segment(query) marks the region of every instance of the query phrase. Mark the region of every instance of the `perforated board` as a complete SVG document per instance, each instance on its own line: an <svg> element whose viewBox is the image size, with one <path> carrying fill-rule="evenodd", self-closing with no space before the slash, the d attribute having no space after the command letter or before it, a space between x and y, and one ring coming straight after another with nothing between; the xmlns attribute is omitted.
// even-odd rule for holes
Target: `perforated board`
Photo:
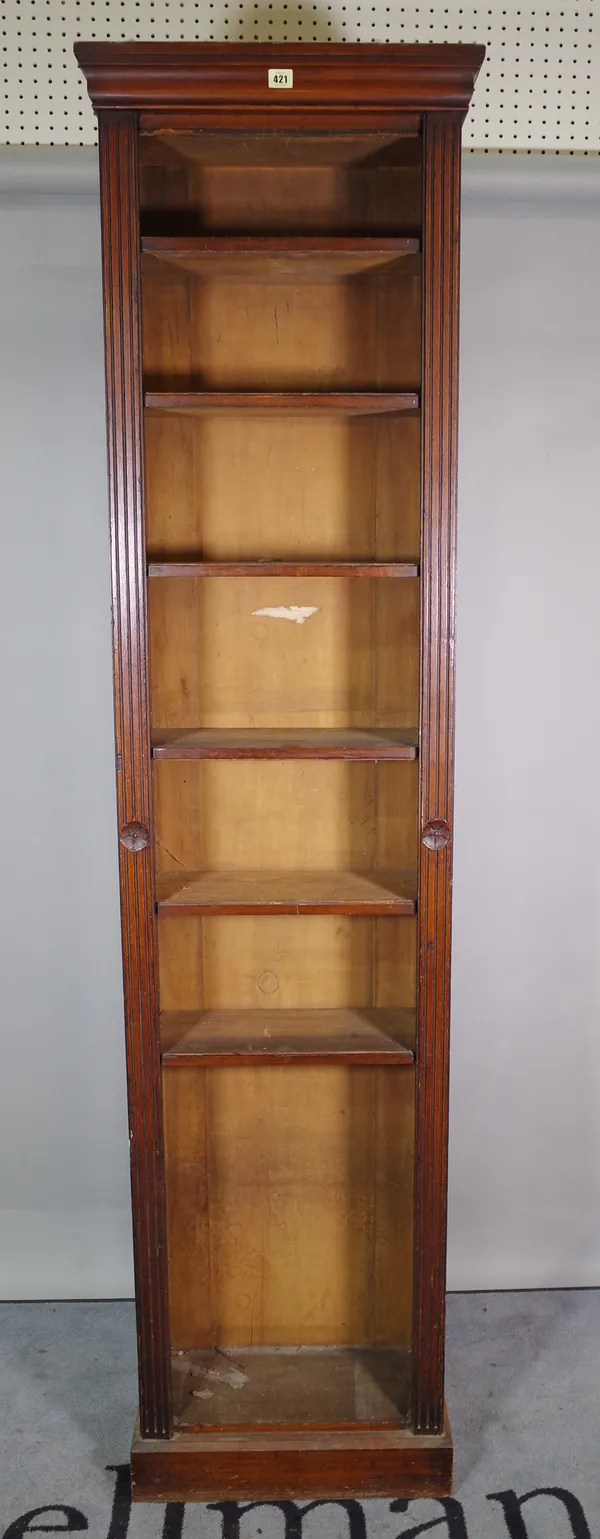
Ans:
<svg viewBox="0 0 600 1539"><path fill-rule="evenodd" d="M483 41L487 55L463 139L467 148L592 153L600 152L600 0L582 5L570 0L538 7L508 3L410 5L374 0L318 0L157 0L0 0L5 97L0 118L0 142L19 144L87 144L95 142L95 121L72 53L74 39L216 39L236 41Z"/></svg>

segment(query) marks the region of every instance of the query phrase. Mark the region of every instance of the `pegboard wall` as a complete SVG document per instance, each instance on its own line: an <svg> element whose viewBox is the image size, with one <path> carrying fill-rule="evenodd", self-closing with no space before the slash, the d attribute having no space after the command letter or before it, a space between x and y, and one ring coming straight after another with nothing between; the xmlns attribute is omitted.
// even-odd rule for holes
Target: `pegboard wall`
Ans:
<svg viewBox="0 0 600 1539"><path fill-rule="evenodd" d="M96 136L95 120L72 53L75 39L120 39L268 41L478 41L486 44L487 56L464 133L465 148L580 153L600 152L600 0L582 5L573 0L537 7L509 3L409 5L379 0L255 0L0 0L4 86L0 142L15 144L92 144Z"/></svg>

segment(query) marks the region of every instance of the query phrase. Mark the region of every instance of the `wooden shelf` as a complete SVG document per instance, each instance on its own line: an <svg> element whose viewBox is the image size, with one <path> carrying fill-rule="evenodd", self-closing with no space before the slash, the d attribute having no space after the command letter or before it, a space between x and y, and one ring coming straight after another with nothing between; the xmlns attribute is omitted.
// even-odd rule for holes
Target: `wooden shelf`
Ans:
<svg viewBox="0 0 600 1539"><path fill-rule="evenodd" d="M407 1043L414 1039L415 1024L413 1011L406 1009L341 1009L251 1009L162 1013L161 1020L162 1061L165 1066L184 1067L201 1066L300 1065L333 1063L364 1065L412 1065L415 1053Z"/></svg>
<svg viewBox="0 0 600 1539"><path fill-rule="evenodd" d="M157 759L277 759L413 760L418 756L418 731L414 729L257 729L225 728L221 729L157 730L152 733L152 755Z"/></svg>
<svg viewBox="0 0 600 1539"><path fill-rule="evenodd" d="M419 409L419 395L415 392L376 391L372 392L290 392L146 391L144 399L147 412L166 413L188 416L222 413L258 412L278 415L283 412L301 414L308 412L352 416L364 416L384 414L416 413Z"/></svg>
<svg viewBox="0 0 600 1539"><path fill-rule="evenodd" d="M169 130L164 134L164 114L148 108L142 112L141 137L152 135L154 151L157 137L162 149L160 165L171 169L183 159L211 170L223 167L245 172L264 168L268 174L278 170L292 173L297 170L349 168L360 173L387 167L416 167L420 162L421 117L415 112L399 117L397 107L393 114L393 123L390 132L373 131L373 125L356 131L345 124L340 130L311 130L306 123L307 102L298 105L296 121L272 132L251 124L236 130L233 124L215 129L208 122L200 124L198 114L206 109L197 100L179 108ZM292 205L288 234L294 234ZM344 44L344 55L351 50ZM287 44L282 51L290 52ZM286 106L286 121L290 112Z"/></svg>
<svg viewBox="0 0 600 1539"><path fill-rule="evenodd" d="M263 577L267 576L282 577L406 578L419 576L419 565L413 561L297 561L282 560L252 561L206 561L190 559L170 559L162 560L150 559L147 568L149 577Z"/></svg>
<svg viewBox="0 0 600 1539"><path fill-rule="evenodd" d="M361 1348L243 1348L176 1352L171 1360L175 1426L189 1430L213 1427L233 1429L249 1426L338 1427L396 1427L408 1421L410 1405L410 1354L405 1350Z"/></svg>
<svg viewBox="0 0 600 1539"><path fill-rule="evenodd" d="M176 916L211 914L320 914L407 915L416 912L416 874L403 872L319 871L239 871L163 873L156 878L157 907L160 914Z"/></svg>
<svg viewBox="0 0 600 1539"><path fill-rule="evenodd" d="M206 280L238 280L261 283L321 283L394 268L399 262L419 255L420 241L413 237L292 236L200 236L145 236L141 243L143 269L153 271L158 263L193 273Z"/></svg>

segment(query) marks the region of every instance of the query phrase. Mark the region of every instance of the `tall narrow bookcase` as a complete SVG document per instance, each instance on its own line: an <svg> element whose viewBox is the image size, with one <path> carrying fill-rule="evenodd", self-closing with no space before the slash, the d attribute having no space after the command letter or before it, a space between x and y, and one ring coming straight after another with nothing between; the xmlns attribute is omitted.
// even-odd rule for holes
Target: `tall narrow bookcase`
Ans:
<svg viewBox="0 0 600 1539"><path fill-rule="evenodd" d="M75 48L100 124L119 836L141 1414L132 1449L133 1494L144 1500L435 1494L450 1490L452 1454L443 1391L453 735L453 668L460 130L484 51L476 46L91 44Z"/></svg>

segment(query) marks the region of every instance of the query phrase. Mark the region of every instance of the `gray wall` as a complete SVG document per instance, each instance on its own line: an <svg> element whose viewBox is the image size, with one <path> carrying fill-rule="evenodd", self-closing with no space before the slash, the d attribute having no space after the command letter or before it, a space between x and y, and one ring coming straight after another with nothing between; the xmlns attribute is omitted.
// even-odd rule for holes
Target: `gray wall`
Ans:
<svg viewBox="0 0 600 1539"><path fill-rule="evenodd" d="M600 1283L600 1110L598 796L600 618L596 598L599 562L600 402L600 178L598 162L486 156L466 159L463 260L456 846L449 1283L460 1288ZM115 838L98 216L94 156L89 151L0 151L1 448L4 498L3 700L5 728L0 774L2 901L0 948L4 1051L0 1090L0 1296L112 1296L132 1288Z"/></svg>
<svg viewBox="0 0 600 1539"><path fill-rule="evenodd" d="M472 158L465 168L461 392L457 753L450 1234L449 1278L455 1288L600 1284L600 900L598 763L600 750L600 429L600 161L524 157Z"/></svg>
<svg viewBox="0 0 600 1539"><path fill-rule="evenodd" d="M3 509L2 687L4 731L0 776L2 903L0 946L3 1058L0 1080L0 1293L6 1297L123 1295L132 1288L113 771L113 739L98 207L94 161L85 151L14 151L0 155L0 337L0 419Z"/></svg>

